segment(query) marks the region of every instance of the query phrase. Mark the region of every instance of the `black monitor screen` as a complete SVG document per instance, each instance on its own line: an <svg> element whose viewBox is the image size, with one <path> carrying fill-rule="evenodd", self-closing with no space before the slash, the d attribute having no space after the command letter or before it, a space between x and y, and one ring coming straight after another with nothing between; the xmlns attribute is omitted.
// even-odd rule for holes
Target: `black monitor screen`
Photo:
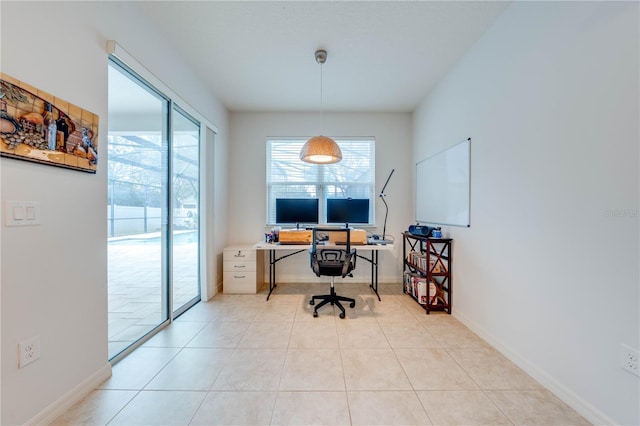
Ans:
<svg viewBox="0 0 640 426"><path fill-rule="evenodd" d="M305 198L301 199L297 198L277 198L275 206L276 208L276 224L317 224L319 221L319 214L318 212L319 200L315 198Z"/></svg>
<svg viewBox="0 0 640 426"><path fill-rule="evenodd" d="M327 223L369 223L369 199L355 199L349 198L347 199L327 199Z"/></svg>

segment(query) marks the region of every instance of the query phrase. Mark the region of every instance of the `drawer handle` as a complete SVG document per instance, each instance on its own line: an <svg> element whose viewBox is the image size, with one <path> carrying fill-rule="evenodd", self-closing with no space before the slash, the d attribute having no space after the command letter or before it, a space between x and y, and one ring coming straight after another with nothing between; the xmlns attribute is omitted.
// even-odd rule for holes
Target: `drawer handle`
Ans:
<svg viewBox="0 0 640 426"><path fill-rule="evenodd" d="M241 251L237 251L239 252L235 255L233 256L236 257L246 257L246 255L242 254Z"/></svg>
<svg viewBox="0 0 640 426"><path fill-rule="evenodd" d="M234 279L235 278L239 279L246 278L246 276L240 276L234 275Z"/></svg>
<svg viewBox="0 0 640 426"><path fill-rule="evenodd" d="M244 268L247 266L245 265L234 265L234 268Z"/></svg>

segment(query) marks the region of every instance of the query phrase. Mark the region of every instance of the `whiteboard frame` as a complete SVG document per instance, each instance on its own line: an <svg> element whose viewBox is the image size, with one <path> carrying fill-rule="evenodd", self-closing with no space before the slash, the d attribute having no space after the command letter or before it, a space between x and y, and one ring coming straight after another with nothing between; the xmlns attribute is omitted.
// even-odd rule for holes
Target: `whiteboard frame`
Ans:
<svg viewBox="0 0 640 426"><path fill-rule="evenodd" d="M471 138L468 138L423 160L416 163L415 174L415 188L414 197L415 208L414 215L417 223L421 223L465 227L470 227L471 183ZM425 193L425 185L434 185L433 183L427 184L427 177L436 180L444 177L437 174L439 168L443 163L446 157L453 155L462 156L456 169L458 173L463 173L461 181L466 181L466 188L462 188L459 196L455 198L462 208L457 215L445 210L444 215L438 215L438 212L430 211L424 207L424 202L429 203L428 200L421 200L419 197L420 192ZM442 187L435 184L434 188ZM430 163L436 166L430 168ZM435 214L432 218L428 216ZM447 182L445 187L451 182Z"/></svg>

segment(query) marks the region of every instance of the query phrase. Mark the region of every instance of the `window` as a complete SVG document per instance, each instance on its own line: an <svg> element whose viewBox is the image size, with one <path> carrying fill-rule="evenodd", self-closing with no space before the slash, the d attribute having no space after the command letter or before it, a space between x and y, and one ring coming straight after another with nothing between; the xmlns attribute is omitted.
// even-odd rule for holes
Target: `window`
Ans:
<svg viewBox="0 0 640 426"><path fill-rule="evenodd" d="M267 211L266 224L271 225L275 224L275 198L319 198L320 223L326 224L326 198L365 198L370 200L369 221L368 225L375 225L375 140L371 138L334 138L342 150L343 160L335 164L321 165L305 163L299 159L299 153L307 138L269 138L267 142L267 165L266 169L267 195Z"/></svg>

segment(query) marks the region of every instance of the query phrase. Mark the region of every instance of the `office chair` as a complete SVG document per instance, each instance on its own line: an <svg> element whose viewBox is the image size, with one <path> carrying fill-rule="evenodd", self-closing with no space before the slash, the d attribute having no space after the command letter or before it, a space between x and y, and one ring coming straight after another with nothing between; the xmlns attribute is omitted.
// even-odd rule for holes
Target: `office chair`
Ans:
<svg viewBox="0 0 640 426"><path fill-rule="evenodd" d="M340 302L350 302L350 308L355 307L355 299L340 296L335 293L334 281L336 276L346 277L347 275L352 277L351 272L356 268L356 249L351 250L349 229L332 229L314 228L310 256L311 268L318 277L323 276L331 276L330 294L313 296L309 302L310 305L314 306L317 299L322 301L314 307L313 317L317 317L319 308L329 303L338 307L341 311L340 318L345 318L345 309ZM332 248L328 249L318 248L317 245L318 239L316 234L318 231L323 232L344 232L346 236L345 249Z"/></svg>

